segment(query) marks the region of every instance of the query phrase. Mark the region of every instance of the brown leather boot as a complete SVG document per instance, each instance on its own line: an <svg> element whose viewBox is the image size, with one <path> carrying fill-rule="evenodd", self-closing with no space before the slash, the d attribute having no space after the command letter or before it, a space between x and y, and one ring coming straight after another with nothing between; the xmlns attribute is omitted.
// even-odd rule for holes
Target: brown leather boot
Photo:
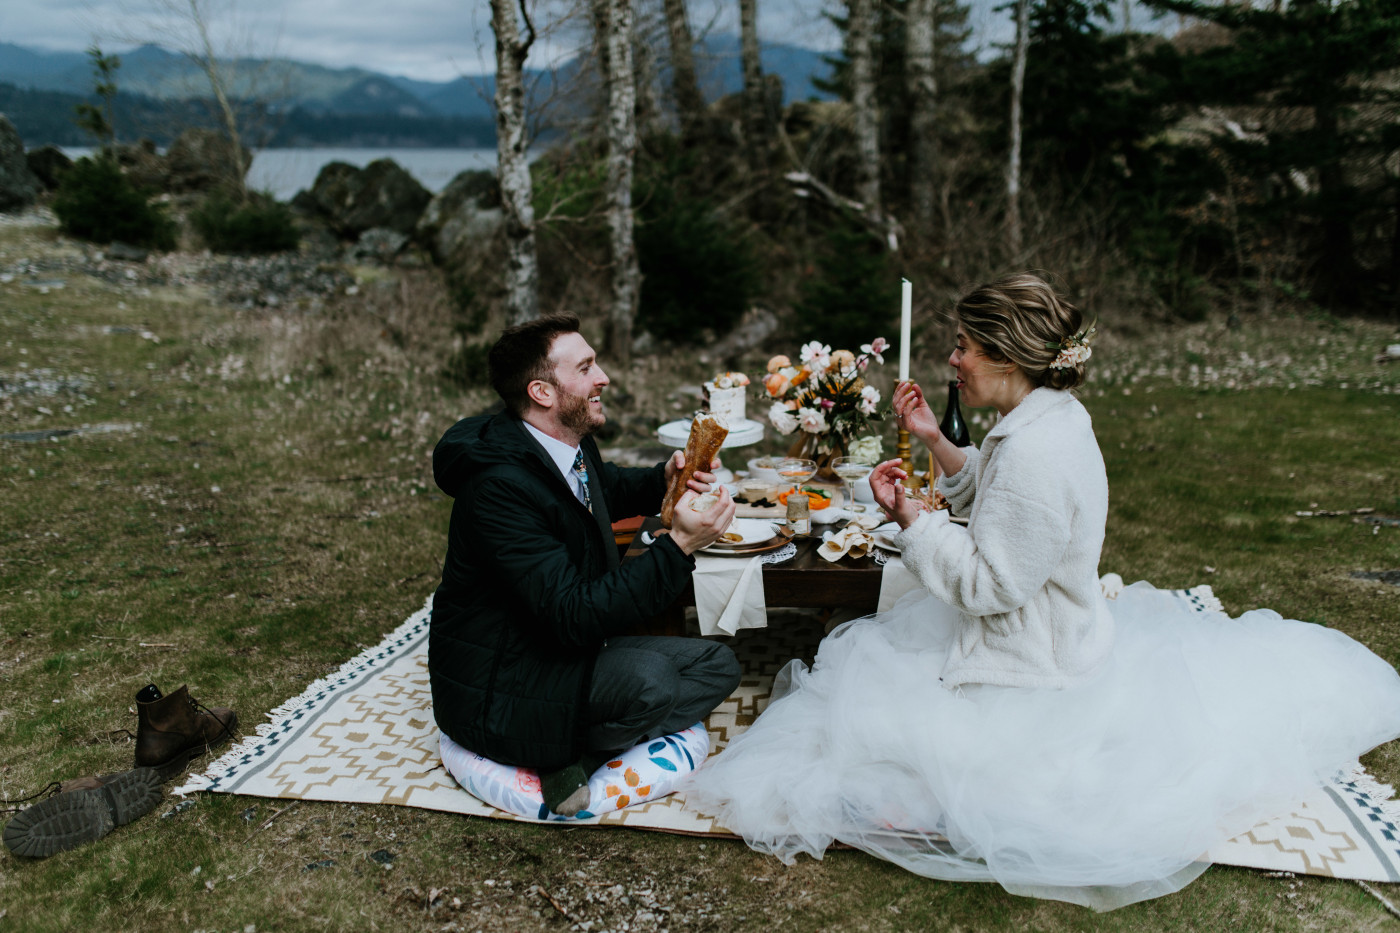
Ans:
<svg viewBox="0 0 1400 933"><path fill-rule="evenodd" d="M161 778L154 769L138 768L124 773L84 777L63 782L54 795L21 812L4 827L3 844L16 855L34 858L43 858L103 837L115 827L124 825L152 810L161 800Z"/></svg>
<svg viewBox="0 0 1400 933"><path fill-rule="evenodd" d="M137 694L138 722L135 755L135 766L156 768L165 780L178 773L195 757L230 738L237 724L237 716L231 708L205 708L191 697L186 686L182 686L173 694L165 697L154 684L149 684Z"/></svg>

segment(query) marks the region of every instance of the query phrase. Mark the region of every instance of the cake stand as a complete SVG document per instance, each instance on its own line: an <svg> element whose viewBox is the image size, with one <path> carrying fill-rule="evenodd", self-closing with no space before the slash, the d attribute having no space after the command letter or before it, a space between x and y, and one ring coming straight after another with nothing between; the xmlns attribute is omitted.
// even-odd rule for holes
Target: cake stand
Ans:
<svg viewBox="0 0 1400 933"><path fill-rule="evenodd" d="M764 436L764 424L750 420L745 420L737 423L730 431L722 445L722 450L752 445L762 440ZM681 419L663 424L657 430L657 435L663 443L683 450L689 438L691 423L690 419ZM715 473L717 482L727 484L732 483L734 479L733 473L727 468L722 467Z"/></svg>

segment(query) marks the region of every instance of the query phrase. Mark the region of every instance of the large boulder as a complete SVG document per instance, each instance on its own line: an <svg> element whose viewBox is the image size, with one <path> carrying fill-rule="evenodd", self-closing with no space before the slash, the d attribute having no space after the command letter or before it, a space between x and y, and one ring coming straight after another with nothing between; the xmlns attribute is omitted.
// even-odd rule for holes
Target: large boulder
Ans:
<svg viewBox="0 0 1400 933"><path fill-rule="evenodd" d="M56 190L62 173L72 166L73 162L59 147L49 144L29 151L26 155L26 161L30 169L46 190Z"/></svg>
<svg viewBox="0 0 1400 933"><path fill-rule="evenodd" d="M221 188L240 189L253 156L247 147L240 147L241 161L235 159L235 149L226 135L216 130L194 128L183 131L170 147L165 158L169 173L167 188L171 193L209 192Z"/></svg>
<svg viewBox="0 0 1400 933"><path fill-rule="evenodd" d="M0 212L23 208L34 202L40 190L41 183L28 166L22 139L12 123L0 114Z"/></svg>
<svg viewBox="0 0 1400 933"><path fill-rule="evenodd" d="M429 203L418 221L415 237L439 263L446 263L467 242L492 238L504 223L504 214L499 205L499 190L494 172L477 170L461 172Z"/></svg>
<svg viewBox="0 0 1400 933"><path fill-rule="evenodd" d="M167 161L159 152L154 141L148 138L143 138L133 144L120 144L115 147L115 154L117 161L126 177L138 188L149 193L161 192L166 190L169 174Z"/></svg>
<svg viewBox="0 0 1400 933"><path fill-rule="evenodd" d="M370 228L381 227L396 231L407 236L413 233L420 217L432 198L431 193L391 159L379 159L360 169L342 162L333 162L323 166L306 198L298 195L292 204L321 216L338 235L351 240Z"/></svg>

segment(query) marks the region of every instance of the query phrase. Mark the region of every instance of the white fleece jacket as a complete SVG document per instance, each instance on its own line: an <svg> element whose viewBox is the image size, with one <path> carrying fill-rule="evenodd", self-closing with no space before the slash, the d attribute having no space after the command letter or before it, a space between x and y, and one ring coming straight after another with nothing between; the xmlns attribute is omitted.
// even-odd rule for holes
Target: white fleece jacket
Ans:
<svg viewBox="0 0 1400 933"><path fill-rule="evenodd" d="M980 448L963 448L969 459L961 470L938 483L956 514L969 516L968 528L949 523L947 512L926 513L897 537L905 565L931 594L960 611L960 629L940 679L946 688L976 683L1010 686L1063 687L1090 673L1106 658L1113 644L1113 622L1098 585L1098 566L1105 530L1108 502L1106 472L1087 411L1069 392L1037 387L990 431Z"/></svg>

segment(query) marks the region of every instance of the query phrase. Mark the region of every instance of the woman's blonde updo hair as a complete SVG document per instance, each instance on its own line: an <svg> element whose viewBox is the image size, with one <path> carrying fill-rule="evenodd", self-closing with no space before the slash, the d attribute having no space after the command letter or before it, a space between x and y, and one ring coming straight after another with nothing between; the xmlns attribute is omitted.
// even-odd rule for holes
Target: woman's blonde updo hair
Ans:
<svg viewBox="0 0 1400 933"><path fill-rule="evenodd" d="M954 309L955 320L992 361L1007 361L1019 367L1036 387L1046 386L1058 389L1071 389L1081 384L1085 377L1084 365L1081 361L1066 368L1049 368L1058 355L1061 342L1080 331L1083 321L1081 312L1058 294L1046 281L1034 274L1019 273L977 287L962 298Z"/></svg>

